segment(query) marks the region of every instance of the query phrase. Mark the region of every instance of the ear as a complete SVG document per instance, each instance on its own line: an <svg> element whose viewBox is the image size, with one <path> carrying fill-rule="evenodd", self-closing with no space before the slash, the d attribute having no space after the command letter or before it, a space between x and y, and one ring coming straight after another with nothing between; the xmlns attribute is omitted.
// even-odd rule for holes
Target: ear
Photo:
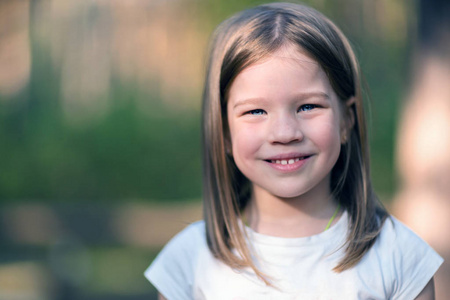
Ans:
<svg viewBox="0 0 450 300"><path fill-rule="evenodd" d="M347 125L349 130L353 129L353 128L355 124L355 112L353 108L356 104L356 100L355 97L350 97L346 102L346 117L348 121L348 123Z"/></svg>
<svg viewBox="0 0 450 300"><path fill-rule="evenodd" d="M355 122L355 113L353 107L355 105L356 101L354 97L352 97L345 101L344 114L344 118L342 123L341 132L341 144L343 144L347 143L350 134L352 129L353 129Z"/></svg>

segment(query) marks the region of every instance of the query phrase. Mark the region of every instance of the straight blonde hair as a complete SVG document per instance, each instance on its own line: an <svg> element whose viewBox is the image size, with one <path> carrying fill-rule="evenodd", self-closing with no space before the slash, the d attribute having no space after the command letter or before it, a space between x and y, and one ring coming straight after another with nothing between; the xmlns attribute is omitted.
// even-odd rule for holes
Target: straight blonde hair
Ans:
<svg viewBox="0 0 450 300"><path fill-rule="evenodd" d="M346 143L342 145L339 158L331 173L331 188L333 195L347 211L350 217L349 230L345 245L345 256L333 270L340 272L355 266L374 243L388 214L378 200L371 185L369 165L369 154L362 95L359 65L355 55L347 39L335 24L319 12L307 6L289 3L272 3L245 10L231 17L218 26L212 40L203 97L202 131L203 153L203 189L204 215L208 247L214 256L233 268L240 269L246 267L251 267L260 278L269 284L268 277L259 270L252 259L252 254L247 245L244 232L239 224L240 212L246 205L250 197L250 182L237 168L227 150L230 146L226 107L228 90L236 77L241 71L278 50L283 45L290 44L297 45L299 50L304 51L317 61L325 72L334 90L342 103L354 98L350 111L355 119Z"/></svg>

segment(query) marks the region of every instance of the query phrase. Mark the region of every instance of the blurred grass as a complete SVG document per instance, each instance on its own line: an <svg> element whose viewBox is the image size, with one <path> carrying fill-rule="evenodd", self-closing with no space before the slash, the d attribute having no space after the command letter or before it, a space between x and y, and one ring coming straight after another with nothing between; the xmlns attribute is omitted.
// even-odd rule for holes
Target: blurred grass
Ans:
<svg viewBox="0 0 450 300"><path fill-rule="evenodd" d="M155 289L147 280L143 275L146 268L155 257L161 248L148 249L123 247L94 247L89 249L92 261L92 275L88 283L83 289L85 293L94 294L134 295L156 293ZM143 272L135 272L140 269Z"/></svg>
<svg viewBox="0 0 450 300"><path fill-rule="evenodd" d="M83 203L73 204L63 203L50 205L46 204L11 204L0 206L0 292L0 299L17 299L34 295L32 299L64 299L91 300L156 299L156 290L143 276L144 272L168 240L187 225L199 219L201 215L201 208L198 200L189 200L187 204L130 202L126 204L95 204Z"/></svg>
<svg viewBox="0 0 450 300"><path fill-rule="evenodd" d="M33 258L10 253L9 260L0 262L0 299L21 299L27 295L32 295L38 299L72 299L66 294L71 291L73 299L156 299L157 290L142 276L146 268L156 256L160 249L137 248L121 246L116 247L88 247L89 266L87 275L84 280L72 283L49 267L48 257L46 254L48 249L42 249L38 250L31 248L27 250L33 253ZM26 248L17 248L22 254ZM4 248L0 253L8 255ZM65 272L76 272L76 268Z"/></svg>

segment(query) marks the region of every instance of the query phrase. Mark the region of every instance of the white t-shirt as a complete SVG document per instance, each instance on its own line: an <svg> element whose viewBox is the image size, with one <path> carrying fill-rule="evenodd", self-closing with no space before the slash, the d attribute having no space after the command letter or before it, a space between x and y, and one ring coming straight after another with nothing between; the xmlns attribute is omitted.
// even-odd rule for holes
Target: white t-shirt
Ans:
<svg viewBox="0 0 450 300"><path fill-rule="evenodd" d="M355 267L340 273L332 271L344 254L343 244L345 240L348 226L348 216L345 211L339 221L328 230L314 236L298 238L284 238L262 235L246 227L251 244L256 252L261 270L270 276L274 286L266 286L254 273L251 269L234 270L212 256L207 246L204 221L200 221L190 225L169 242L145 272L146 277L168 300L201 299L225 300L311 299L413 299L418 295L433 276L443 261L437 253L415 234L394 218L387 219L376 242Z"/></svg>

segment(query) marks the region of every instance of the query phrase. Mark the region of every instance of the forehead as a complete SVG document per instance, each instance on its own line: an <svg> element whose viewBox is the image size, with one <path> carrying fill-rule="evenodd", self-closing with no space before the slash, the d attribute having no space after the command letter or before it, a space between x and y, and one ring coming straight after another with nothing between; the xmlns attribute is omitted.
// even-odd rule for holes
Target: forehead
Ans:
<svg viewBox="0 0 450 300"><path fill-rule="evenodd" d="M316 69L320 69L321 67L319 64L307 51L300 47L287 42L275 51L263 56L260 60L254 63L242 71L247 70L262 64L272 59L277 59L279 63L284 63L295 68L299 67L303 68L307 68L311 70Z"/></svg>
<svg viewBox="0 0 450 300"><path fill-rule="evenodd" d="M305 51L298 47L289 44L284 46L241 71L236 77L230 88L228 100L235 101L241 98L247 98L281 96L280 93L289 96L289 93L314 92L321 92L330 96L334 96L334 92L331 86L329 80L319 63L315 60Z"/></svg>

